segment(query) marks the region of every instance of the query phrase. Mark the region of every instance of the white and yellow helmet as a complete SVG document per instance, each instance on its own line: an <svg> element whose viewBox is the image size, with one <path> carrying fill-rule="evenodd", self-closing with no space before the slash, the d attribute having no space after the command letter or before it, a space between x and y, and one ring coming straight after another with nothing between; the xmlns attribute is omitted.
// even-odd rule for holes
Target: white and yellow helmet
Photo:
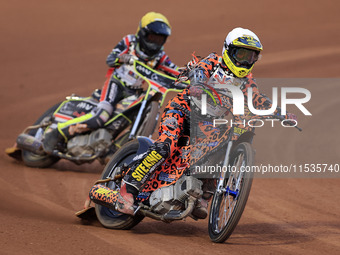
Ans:
<svg viewBox="0 0 340 255"><path fill-rule="evenodd" d="M233 74L241 79L250 73L256 61L258 60L260 52L264 49L257 35L250 30L238 27L232 30L227 36L224 42L222 53L223 59L225 63Z"/></svg>

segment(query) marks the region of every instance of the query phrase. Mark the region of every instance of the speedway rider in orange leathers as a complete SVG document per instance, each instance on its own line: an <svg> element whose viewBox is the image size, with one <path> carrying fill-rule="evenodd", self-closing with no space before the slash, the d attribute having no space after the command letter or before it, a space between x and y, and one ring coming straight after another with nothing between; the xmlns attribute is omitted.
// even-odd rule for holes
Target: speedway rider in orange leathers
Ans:
<svg viewBox="0 0 340 255"><path fill-rule="evenodd" d="M146 154L131 165L129 170L123 179L121 189L115 202L115 209L123 213L133 214L135 210L133 206L136 196L143 186L150 178L154 170L164 162L167 158L176 154L176 150L179 150L179 137L190 135L190 114L192 114L191 108L197 106L193 101L193 97L199 97L203 88L206 92L210 90L211 94L216 90L208 86L204 86L208 80L219 78L223 78L229 81L231 85L239 86L247 101L247 88L253 87L253 105L256 107L264 106L270 109L271 103L268 98L258 92L256 83L252 77L251 70L258 59L259 55L263 48L259 39L253 32L247 29L239 28L234 28L227 36L224 42L222 56L213 53L199 61L188 66L188 76L191 85L169 102L163 113L159 130L160 136L148 150ZM193 216L200 219L207 217L207 210L208 202L211 198L215 188L213 179L203 181L203 195L196 206L192 213ZM232 103L229 105L224 105L220 108L208 108L208 114L218 116L220 111L230 111L232 107ZM288 114L287 118L295 118L295 115ZM275 110L275 114L280 114L280 109Z"/></svg>
<svg viewBox="0 0 340 255"><path fill-rule="evenodd" d="M116 104L122 99L135 93L137 88L131 79L127 79L128 75L125 68L119 68L124 64L133 64L134 60L138 60L157 70L162 71L167 74L174 77L179 74L178 68L169 58L163 50L163 46L171 32L171 28L169 22L165 16L159 13L150 12L142 17L135 35L131 34L124 37L112 51L108 56L106 62L110 68L106 76L107 80L105 82L102 90L99 105L90 113L82 116L51 127L46 131L43 146L46 152L51 153L57 144L60 142L66 141L79 133L97 129L101 127L109 120L111 115L114 111Z"/></svg>

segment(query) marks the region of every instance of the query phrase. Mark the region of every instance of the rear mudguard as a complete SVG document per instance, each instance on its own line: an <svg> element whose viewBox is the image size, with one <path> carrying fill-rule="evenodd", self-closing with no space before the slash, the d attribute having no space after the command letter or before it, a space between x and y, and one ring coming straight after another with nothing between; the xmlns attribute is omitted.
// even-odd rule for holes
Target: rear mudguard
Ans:
<svg viewBox="0 0 340 255"><path fill-rule="evenodd" d="M139 147L137 151L137 155L139 155L145 153L152 144L153 144L153 140L147 137L142 136L138 136L140 137L137 137L137 139L139 143Z"/></svg>

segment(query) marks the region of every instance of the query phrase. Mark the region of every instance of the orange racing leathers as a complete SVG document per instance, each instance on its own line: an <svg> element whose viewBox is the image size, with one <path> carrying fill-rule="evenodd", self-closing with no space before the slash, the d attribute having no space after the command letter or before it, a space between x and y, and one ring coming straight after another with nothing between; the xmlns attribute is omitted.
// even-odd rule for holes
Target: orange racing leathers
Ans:
<svg viewBox="0 0 340 255"><path fill-rule="evenodd" d="M154 170L159 166L169 157L176 154L179 149L181 137L190 135L190 100L192 99L189 94L193 91L197 92L195 88L197 83L204 83L210 79L216 82L222 79L227 79L236 86L239 86L244 95L244 100L247 101L248 94L247 90L250 86L253 90L252 102L255 108L271 108L271 102L268 98L260 93L254 80L251 73L243 78L237 78L233 77L221 57L213 53L197 62L192 62L188 69L186 74L190 78L191 87L178 94L173 100L169 102L162 116L159 132L160 136L148 150L146 154L141 158L134 162L126 176L124 177L124 181L127 185L127 191L136 195L138 190L146 183ZM218 116L226 115L232 111L233 99L221 93L220 98L223 106L217 112ZM242 124L241 119L235 116L238 128L245 128ZM240 133L236 133L232 140L237 139ZM212 90L220 92L217 88ZM279 109L274 112L278 113Z"/></svg>

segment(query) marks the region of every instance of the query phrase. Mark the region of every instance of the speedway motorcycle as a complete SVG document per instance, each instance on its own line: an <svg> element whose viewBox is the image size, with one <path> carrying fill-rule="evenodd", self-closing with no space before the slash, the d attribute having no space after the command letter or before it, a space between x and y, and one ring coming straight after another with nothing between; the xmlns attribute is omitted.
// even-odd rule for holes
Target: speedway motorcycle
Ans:
<svg viewBox="0 0 340 255"><path fill-rule="evenodd" d="M187 84L177 82L174 88L176 78L168 76L153 69L141 62L135 60L133 65L123 65L120 67L121 71L121 75L125 75L135 87L142 87L145 89L138 89L135 94L121 100L117 105L114 113L110 120L105 123L104 127L91 132L85 133L74 137L65 143L59 144L52 154L46 154L43 148L42 143L45 131L50 125L67 121L86 114L96 107L99 102L101 90L95 90L90 97L81 97L74 95L68 96L65 101L56 104L39 117L37 121L33 125L28 127L18 136L14 147L5 150L8 155L21 160L28 166L45 168L55 163L61 159L67 159L77 164L90 163L97 159L101 164L105 164L113 153L126 142L133 139L138 135L142 135L147 137L151 136L155 129L159 113L159 109L165 102L166 95L170 92L180 92Z"/></svg>
<svg viewBox="0 0 340 255"><path fill-rule="evenodd" d="M214 242L221 243L229 238L239 221L245 207L251 189L254 172L244 170L247 166L251 167L254 163L255 152L252 147L254 132L254 127L235 126L223 129L217 129L211 126L209 128L204 124L198 127L206 132L206 137L189 144L186 138L179 138L178 144L182 144L180 155L168 157L153 173L149 182L144 185L136 198L134 216L128 215L116 211L112 202L120 189L121 183L129 164L143 156L153 141L146 137L140 137L127 143L113 155L103 171L101 177L90 190L88 199L86 200L84 209L76 213L79 218L86 219L96 217L104 227L114 229L131 229L146 217L165 222L171 222L189 217L198 220L192 213L203 193L203 182L205 178L213 178L215 186L209 212L208 229L210 239ZM199 166L199 170L209 166L220 166L221 171L214 171L213 175L206 176L204 172L196 169L193 165ZM95 203L94 207L90 206L93 201ZM270 116L274 118L283 118L276 116Z"/></svg>

